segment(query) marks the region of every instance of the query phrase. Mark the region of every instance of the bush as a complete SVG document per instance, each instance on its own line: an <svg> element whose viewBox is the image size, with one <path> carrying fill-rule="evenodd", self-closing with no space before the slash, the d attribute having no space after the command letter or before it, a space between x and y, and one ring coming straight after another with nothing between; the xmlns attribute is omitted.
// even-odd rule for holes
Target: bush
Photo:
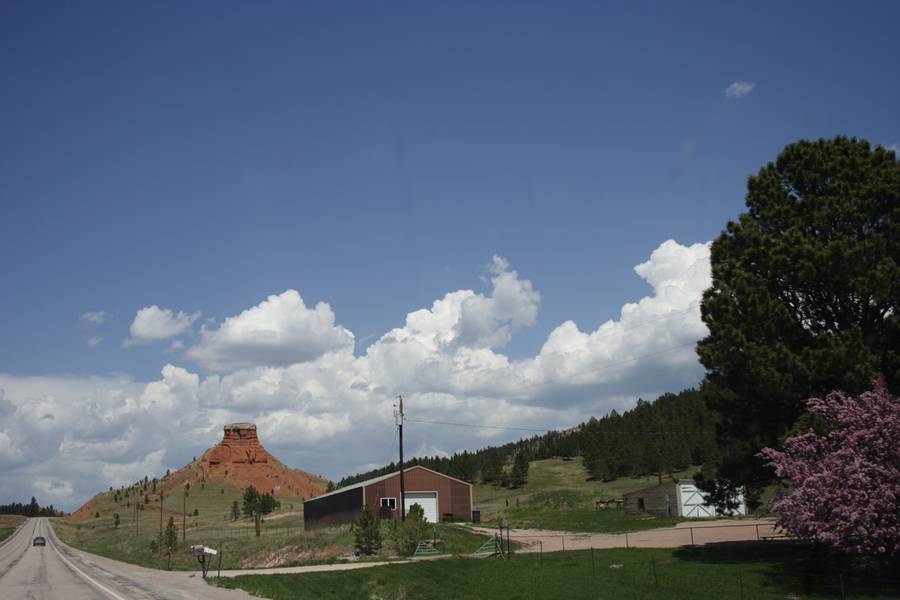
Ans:
<svg viewBox="0 0 900 600"><path fill-rule="evenodd" d="M394 521L391 526L390 533L391 544L398 555L405 556L410 556L414 554L420 542L428 536L429 525L424 516L424 511L420 505L414 503L407 512L405 521Z"/></svg>
<svg viewBox="0 0 900 600"><path fill-rule="evenodd" d="M368 504L367 503L354 523L353 528L355 551L356 555L365 555L369 556L375 554L382 547L382 541L380 527L380 522Z"/></svg>

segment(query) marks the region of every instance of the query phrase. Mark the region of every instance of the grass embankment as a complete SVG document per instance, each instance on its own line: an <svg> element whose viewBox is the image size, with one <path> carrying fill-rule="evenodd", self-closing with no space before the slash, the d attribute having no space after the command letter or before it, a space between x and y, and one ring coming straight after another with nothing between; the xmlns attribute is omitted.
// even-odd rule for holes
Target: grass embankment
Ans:
<svg viewBox="0 0 900 600"><path fill-rule="evenodd" d="M730 598L777 599L791 598L820 599L841 598L841 572L846 596L856 599L881 598L900 598L900 581L890 581L884 571L852 571L843 556L813 557L809 547L775 543L764 544L706 547L688 549L622 549L543 554L514 555L511 560L489 559L456 559L420 562L350 571L287 575L249 576L216 580L215 585L243 589L255 595L278 600L342 600L380 598L384 600L411 598L419 600L585 598L694 600Z"/></svg>
<svg viewBox="0 0 900 600"><path fill-rule="evenodd" d="M608 482L590 480L581 458L577 457L571 460L549 459L531 462L526 485L515 490L492 485L476 485L473 490L475 509L482 511L482 521L488 524L495 524L505 516L512 527L556 530L576 532L621 532L671 526L683 519L654 517L628 517L619 508L595 508L595 502L621 499L623 494L657 484L657 477L621 478ZM676 474L676 478L690 478L697 469L693 468Z"/></svg>
<svg viewBox="0 0 900 600"><path fill-rule="evenodd" d="M188 554L190 544L202 543L215 548L222 554L222 569L237 569L303 565L328 564L353 560L353 539L349 525L307 532L300 527L283 528L278 519L269 519L263 526L263 536L256 538L251 526L231 526L231 534L226 527L226 536L207 527L209 537L201 538L189 529L187 542L180 542L179 551L172 555L171 566L172 570L198 570L197 560ZM155 568L167 568L168 556L158 557L150 552L150 542L158 533L158 521L154 530L151 526L136 536L134 525L121 524L117 530L110 519L102 517L85 523L70 523L56 518L54 523L56 532L65 543L90 552L134 564ZM471 553L488 538L458 527L441 524L428 531L430 535L438 540L437 549L444 554ZM386 552L369 560L382 560L390 557ZM241 531L238 536L232 535L233 531ZM219 563L217 558L212 566L217 567Z"/></svg>
<svg viewBox="0 0 900 600"><path fill-rule="evenodd" d="M25 521L26 517L17 515L0 515L0 542L1 542L10 536L21 523Z"/></svg>
<svg viewBox="0 0 900 600"><path fill-rule="evenodd" d="M221 527L218 531L208 528L203 536L201 532L188 530L187 540L183 542L179 531L179 550L171 557L172 570L198 570L197 560L188 554L190 544L203 544L220 550L223 569L251 568L305 564L325 564L339 561L342 556L352 552L352 538L348 526L332 528L311 532L303 531L302 527L278 528L264 524L262 537L256 537L251 523ZM125 562L155 568L167 568L168 558L164 553L161 558L150 552L150 543L159 533L158 523L141 524L140 533L136 535L134 524L123 523L117 530L109 518L102 518L82 523L71 523L54 518L55 531L62 541L76 548Z"/></svg>

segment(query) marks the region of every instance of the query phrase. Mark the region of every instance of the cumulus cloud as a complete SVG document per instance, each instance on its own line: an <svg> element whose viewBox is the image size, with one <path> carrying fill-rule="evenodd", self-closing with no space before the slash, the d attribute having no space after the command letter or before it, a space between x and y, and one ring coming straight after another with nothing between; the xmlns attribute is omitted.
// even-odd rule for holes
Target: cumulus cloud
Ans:
<svg viewBox="0 0 900 600"><path fill-rule="evenodd" d="M508 427L543 429L567 427L593 416L631 407L637 397L650 398L697 383L703 373L692 346L707 333L699 314L699 299L710 282L709 244L681 245L669 239L634 269L652 290L594 330L583 330L571 320L554 327L536 356L513 360L501 351L515 331L536 324L541 297L536 288L499 256L487 267L486 290L457 290L406 316L405 323L376 339L361 355L354 355L353 334L338 325L327 303L308 309L297 292L288 290L225 320L219 328L203 330L191 357L215 372L204 376L172 363L165 365L156 381L138 382L122 377L19 377L0 374L0 502L31 496L72 510L97 491L180 467L219 439L225 422L256 421L263 444L286 463L334 478L395 460L396 437L391 404L403 393L410 421L404 431L409 448L438 455L509 441L525 433ZM473 428L434 425L422 421L473 423L495 427Z"/></svg>
<svg viewBox="0 0 900 600"><path fill-rule="evenodd" d="M729 98L741 98L751 93L756 86L756 83L744 81L735 81L728 86L724 91L725 96Z"/></svg>
<svg viewBox="0 0 900 600"><path fill-rule="evenodd" d="M335 316L328 303L320 302L313 308L307 308L298 291L288 290L278 295L272 295L258 305L225 320L218 329L202 328L200 342L188 350L187 356L213 371L228 371L259 366L283 366L315 359L328 352L352 349L354 342L353 334L341 326L335 324Z"/></svg>
<svg viewBox="0 0 900 600"><path fill-rule="evenodd" d="M900 142L896 142L888 146L886 146L886 149L894 152L897 157L900 158Z"/></svg>
<svg viewBox="0 0 900 600"><path fill-rule="evenodd" d="M87 346L91 348L97 347L102 341L102 337L98 336L93 336L85 340Z"/></svg>
<svg viewBox="0 0 900 600"><path fill-rule="evenodd" d="M199 311L191 314L181 311L175 312L170 309L162 309L156 305L139 309L130 327L130 337L123 341L123 347L149 344L176 336L190 331L193 324L200 315Z"/></svg>
<svg viewBox="0 0 900 600"><path fill-rule="evenodd" d="M83 321L94 324L100 324L106 321L107 315L105 311L102 310L98 311L89 311L82 314L79 318Z"/></svg>

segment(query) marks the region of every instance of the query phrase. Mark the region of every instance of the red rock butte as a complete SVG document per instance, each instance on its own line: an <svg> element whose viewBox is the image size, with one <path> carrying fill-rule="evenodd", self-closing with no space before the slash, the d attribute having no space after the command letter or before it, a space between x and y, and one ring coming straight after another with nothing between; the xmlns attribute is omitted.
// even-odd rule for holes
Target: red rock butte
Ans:
<svg viewBox="0 0 900 600"><path fill-rule="evenodd" d="M304 496L308 497L318 495L324 492L323 480L301 470L288 468L268 452L260 443L255 425L251 423L233 423L224 426L224 435L222 441L202 455L197 462L207 480L219 479L228 481L242 488L252 485L264 493L273 492L277 495Z"/></svg>

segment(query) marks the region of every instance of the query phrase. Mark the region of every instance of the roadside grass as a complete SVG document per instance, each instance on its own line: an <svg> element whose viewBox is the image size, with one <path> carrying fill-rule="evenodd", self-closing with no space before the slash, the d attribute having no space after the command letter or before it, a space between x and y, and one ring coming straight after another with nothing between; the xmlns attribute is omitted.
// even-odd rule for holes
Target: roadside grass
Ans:
<svg viewBox="0 0 900 600"><path fill-rule="evenodd" d="M171 558L171 569L176 570L199 570L197 560L189 555L189 545L202 543L218 550L222 556L221 569L239 569L324 564L360 560L353 557L353 536L349 525L306 532L295 524L289 528L271 524L271 519L263 530L268 534L256 538L252 525L240 527L240 536L223 536L210 528L189 530L186 543L179 540L179 549ZM158 524L142 523L140 533L136 535L134 525L120 524L118 530L107 516L85 522L74 523L59 519L52 520L56 532L62 541L74 547L121 561L153 568L167 568L170 560L166 554L161 557L150 553L150 543L158 534ZM429 537L438 540L436 547L442 554L468 554L478 548L488 537L451 524L438 524L429 529ZM363 560L383 560L391 557L386 543L384 553ZM219 564L217 557L212 567L217 568ZM206 537L198 536L205 531L210 534Z"/></svg>
<svg viewBox="0 0 900 600"><path fill-rule="evenodd" d="M241 528L239 535L222 536L221 532L207 529L208 536L189 530L186 542L182 542L179 531L179 549L171 558L172 570L199 570L197 560L189 555L189 545L202 544L215 548L222 553L222 569L256 568L268 566L286 566L304 564L325 564L337 562L352 551L352 537L348 526L330 528L307 532L300 528L285 528L281 534L277 529L257 538L251 525ZM141 523L140 533L136 535L134 525L122 524L117 530L109 518L103 517L88 522L74 523L58 519L52 520L56 532L62 541L76 548L125 562L153 568L166 568L169 559L165 554L160 558L150 552L150 543L159 534L158 522ZM233 533L237 529L225 530Z"/></svg>
<svg viewBox="0 0 900 600"><path fill-rule="evenodd" d="M475 510L482 510L482 521L490 525L497 524L504 516L513 528L528 528L590 533L631 531L672 526L685 519L676 518L626 516L621 508L595 509L595 501L621 499L623 494L657 484L657 477L621 478L607 482L591 481L580 456L568 460L556 458L531 462L527 483L523 487L512 490L489 484L476 485L473 491ZM674 474L675 478L691 478L696 471L696 467Z"/></svg>
<svg viewBox="0 0 900 600"><path fill-rule="evenodd" d="M441 600L506 598L523 600L553 598L581 599L714 600L724 598L769 599L800 598L812 600L841 598L841 576L846 596L856 599L900 598L900 582L884 570L861 570L849 564L846 556L816 556L809 547L773 542L762 544L721 545L686 549L623 549L514 555L510 560L463 558L409 563L349 571L300 574L254 575L213 580L213 584L228 588L239 588L257 596L279 600L396 599Z"/></svg>
<svg viewBox="0 0 900 600"><path fill-rule="evenodd" d="M26 520L26 517L17 515L0 515L0 542L1 542L10 536L20 524Z"/></svg>

